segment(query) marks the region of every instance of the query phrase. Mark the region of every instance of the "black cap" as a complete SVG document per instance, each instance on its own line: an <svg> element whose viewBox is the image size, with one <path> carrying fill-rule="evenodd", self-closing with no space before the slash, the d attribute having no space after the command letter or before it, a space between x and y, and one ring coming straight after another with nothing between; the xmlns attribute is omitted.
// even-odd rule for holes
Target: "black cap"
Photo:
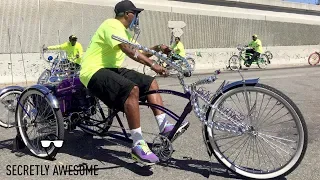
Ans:
<svg viewBox="0 0 320 180"><path fill-rule="evenodd" d="M69 35L69 40L77 40L77 37L75 35L71 35L70 37Z"/></svg>
<svg viewBox="0 0 320 180"><path fill-rule="evenodd" d="M123 0L116 4L114 10L116 14L128 11L131 11L138 12L138 13L144 10L145 9L140 8L136 8L136 7L131 1L127 0Z"/></svg>

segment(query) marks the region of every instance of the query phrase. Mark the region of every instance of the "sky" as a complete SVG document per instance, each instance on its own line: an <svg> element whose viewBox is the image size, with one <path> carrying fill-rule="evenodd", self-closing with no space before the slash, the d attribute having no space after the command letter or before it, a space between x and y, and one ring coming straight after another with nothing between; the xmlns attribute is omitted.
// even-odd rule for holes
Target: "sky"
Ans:
<svg viewBox="0 0 320 180"><path fill-rule="evenodd" d="M285 1L298 2L302 3L315 4L319 1L317 0L283 0Z"/></svg>

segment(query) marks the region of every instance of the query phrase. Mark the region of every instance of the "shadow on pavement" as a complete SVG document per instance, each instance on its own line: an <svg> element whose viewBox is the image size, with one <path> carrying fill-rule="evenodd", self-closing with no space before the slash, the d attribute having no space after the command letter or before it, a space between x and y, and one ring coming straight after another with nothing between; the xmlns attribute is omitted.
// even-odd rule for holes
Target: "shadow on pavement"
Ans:
<svg viewBox="0 0 320 180"><path fill-rule="evenodd" d="M152 168L148 166L143 166L134 162L131 158L129 149L125 151L119 151L110 149L109 147L116 146L123 146L130 149L130 144L119 140L108 138L109 140L104 139L106 138L97 139L92 137L94 136L84 134L84 132L79 130L73 130L75 131L65 133L65 138L63 147L58 153L56 159L59 160L59 154L67 154L87 160L92 160L94 159L100 161L102 164L109 163L105 168L99 165L98 171L109 170L119 168L125 168L140 176L149 176L153 175ZM171 158L168 162L157 164L160 166L167 168L171 168L178 169L183 171L187 171L199 174L206 178L210 178L210 175L222 177L230 179L241 179L243 178L232 172L228 170L222 165L218 163L206 161L198 160L186 157L187 158L179 159ZM13 139L6 140L0 141L0 149L12 149L12 143ZM29 155L34 156L27 148L24 148L19 151L17 156ZM286 180L285 176L277 179L280 180ZM116 166L110 166L109 164L113 164Z"/></svg>
<svg viewBox="0 0 320 180"><path fill-rule="evenodd" d="M244 179L246 180L250 178L242 177L232 172L226 168L221 164L213 162L198 160L186 157L183 158L185 159L176 159L172 158L169 163L163 163L160 165L167 167L173 168L181 170L193 172L201 175L204 177L208 178L211 176L210 175L227 178L230 179ZM282 177L278 178L273 180L286 180L286 178L285 177Z"/></svg>

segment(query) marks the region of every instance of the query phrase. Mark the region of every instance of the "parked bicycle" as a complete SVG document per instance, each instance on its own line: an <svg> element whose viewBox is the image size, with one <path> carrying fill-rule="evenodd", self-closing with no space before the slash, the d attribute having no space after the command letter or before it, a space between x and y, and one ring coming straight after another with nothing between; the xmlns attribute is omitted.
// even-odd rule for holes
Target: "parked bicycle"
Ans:
<svg viewBox="0 0 320 180"><path fill-rule="evenodd" d="M200 86L215 82L220 71L216 70L213 75L190 84L185 84L184 77L191 77L191 69L185 59L180 57L180 61L185 61L187 68L183 69L173 58L177 56L172 53L168 55L156 52L140 45L129 42L114 35L114 39L138 49L151 53L178 71L177 77L184 92L163 89L145 92L143 96L155 93L163 93L184 98L189 100L180 116L164 107L142 101L138 102L142 106L154 107L166 113L176 121L175 127L168 136L157 135L149 145L154 153L163 161L169 160L173 152L173 142L177 136L173 136L185 118L192 110L202 125L202 136L209 156L214 155L220 163L233 172L247 178L266 179L287 175L297 168L305 155L308 141L307 128L302 114L294 102L280 91L270 86L259 83L259 79L244 79L239 71L242 80L230 83L223 82L214 94ZM53 158L60 148L51 144L46 148L39 146L41 140L50 135L51 140L64 140L64 127L69 130L79 127L84 131L91 134L102 136L108 136L132 143L120 119L117 109L103 109L98 101L80 82L78 77L75 73L58 84L40 84L25 88L19 97L15 113L15 118L18 137L36 157L47 158ZM124 135L107 131L112 127L119 127ZM112 125L115 118L121 127ZM35 137L31 137L30 131L35 132ZM200 99L206 104L200 107ZM5 90L9 92L13 89L9 87ZM93 117L97 114L99 118Z"/></svg>
<svg viewBox="0 0 320 180"><path fill-rule="evenodd" d="M273 60L273 54L269 51L265 51L264 53L268 58L269 62L272 58Z"/></svg>
<svg viewBox="0 0 320 180"><path fill-rule="evenodd" d="M228 64L228 68L230 68L232 70L237 70L242 69L242 65L244 64L245 65L248 59L252 57L252 54L250 53L246 53L246 50L250 48L240 45L238 45L237 48L239 50L239 54L238 55L234 55L229 59ZM267 65L271 63L269 58L268 57L269 55L270 57L272 56L273 58L272 54L268 54L268 56L266 54L260 54L260 56L251 63L253 64L257 64L260 69L264 69L268 66Z"/></svg>
<svg viewBox="0 0 320 180"><path fill-rule="evenodd" d="M313 66L317 65L320 61L320 52L314 52L311 54L310 55L308 59L308 63L312 66Z"/></svg>

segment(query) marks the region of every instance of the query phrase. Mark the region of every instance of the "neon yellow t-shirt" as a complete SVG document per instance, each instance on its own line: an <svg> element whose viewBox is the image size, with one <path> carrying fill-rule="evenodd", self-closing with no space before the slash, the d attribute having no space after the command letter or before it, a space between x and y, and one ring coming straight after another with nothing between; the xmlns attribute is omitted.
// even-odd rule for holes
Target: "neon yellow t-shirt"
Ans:
<svg viewBox="0 0 320 180"><path fill-rule="evenodd" d="M255 41L251 41L248 46L256 49L255 50L255 51L261 53L259 54L263 53L262 46L262 44L260 40L258 39Z"/></svg>
<svg viewBox="0 0 320 180"><path fill-rule="evenodd" d="M81 58L83 54L83 49L81 44L77 42L76 43L73 47L70 42L66 42L60 45L52 46L50 46L48 48L48 50L62 50L66 51L68 60L69 60L80 65L81 61ZM79 58L76 58L77 53L79 56Z"/></svg>
<svg viewBox="0 0 320 180"><path fill-rule="evenodd" d="M186 55L184 47L184 45L179 41L178 45L177 43L176 45L175 41L171 47L174 51L175 52L180 55L180 56L185 57Z"/></svg>
<svg viewBox="0 0 320 180"><path fill-rule="evenodd" d="M117 19L107 19L102 23L93 36L84 56L82 60L80 74L80 81L87 87L88 84L91 78L96 72L102 68L119 68L122 64L125 59L126 54L122 52L118 45L122 43L118 41L113 39L112 40L112 35L117 36L129 41L132 37L130 33L126 29L124 25Z"/></svg>

